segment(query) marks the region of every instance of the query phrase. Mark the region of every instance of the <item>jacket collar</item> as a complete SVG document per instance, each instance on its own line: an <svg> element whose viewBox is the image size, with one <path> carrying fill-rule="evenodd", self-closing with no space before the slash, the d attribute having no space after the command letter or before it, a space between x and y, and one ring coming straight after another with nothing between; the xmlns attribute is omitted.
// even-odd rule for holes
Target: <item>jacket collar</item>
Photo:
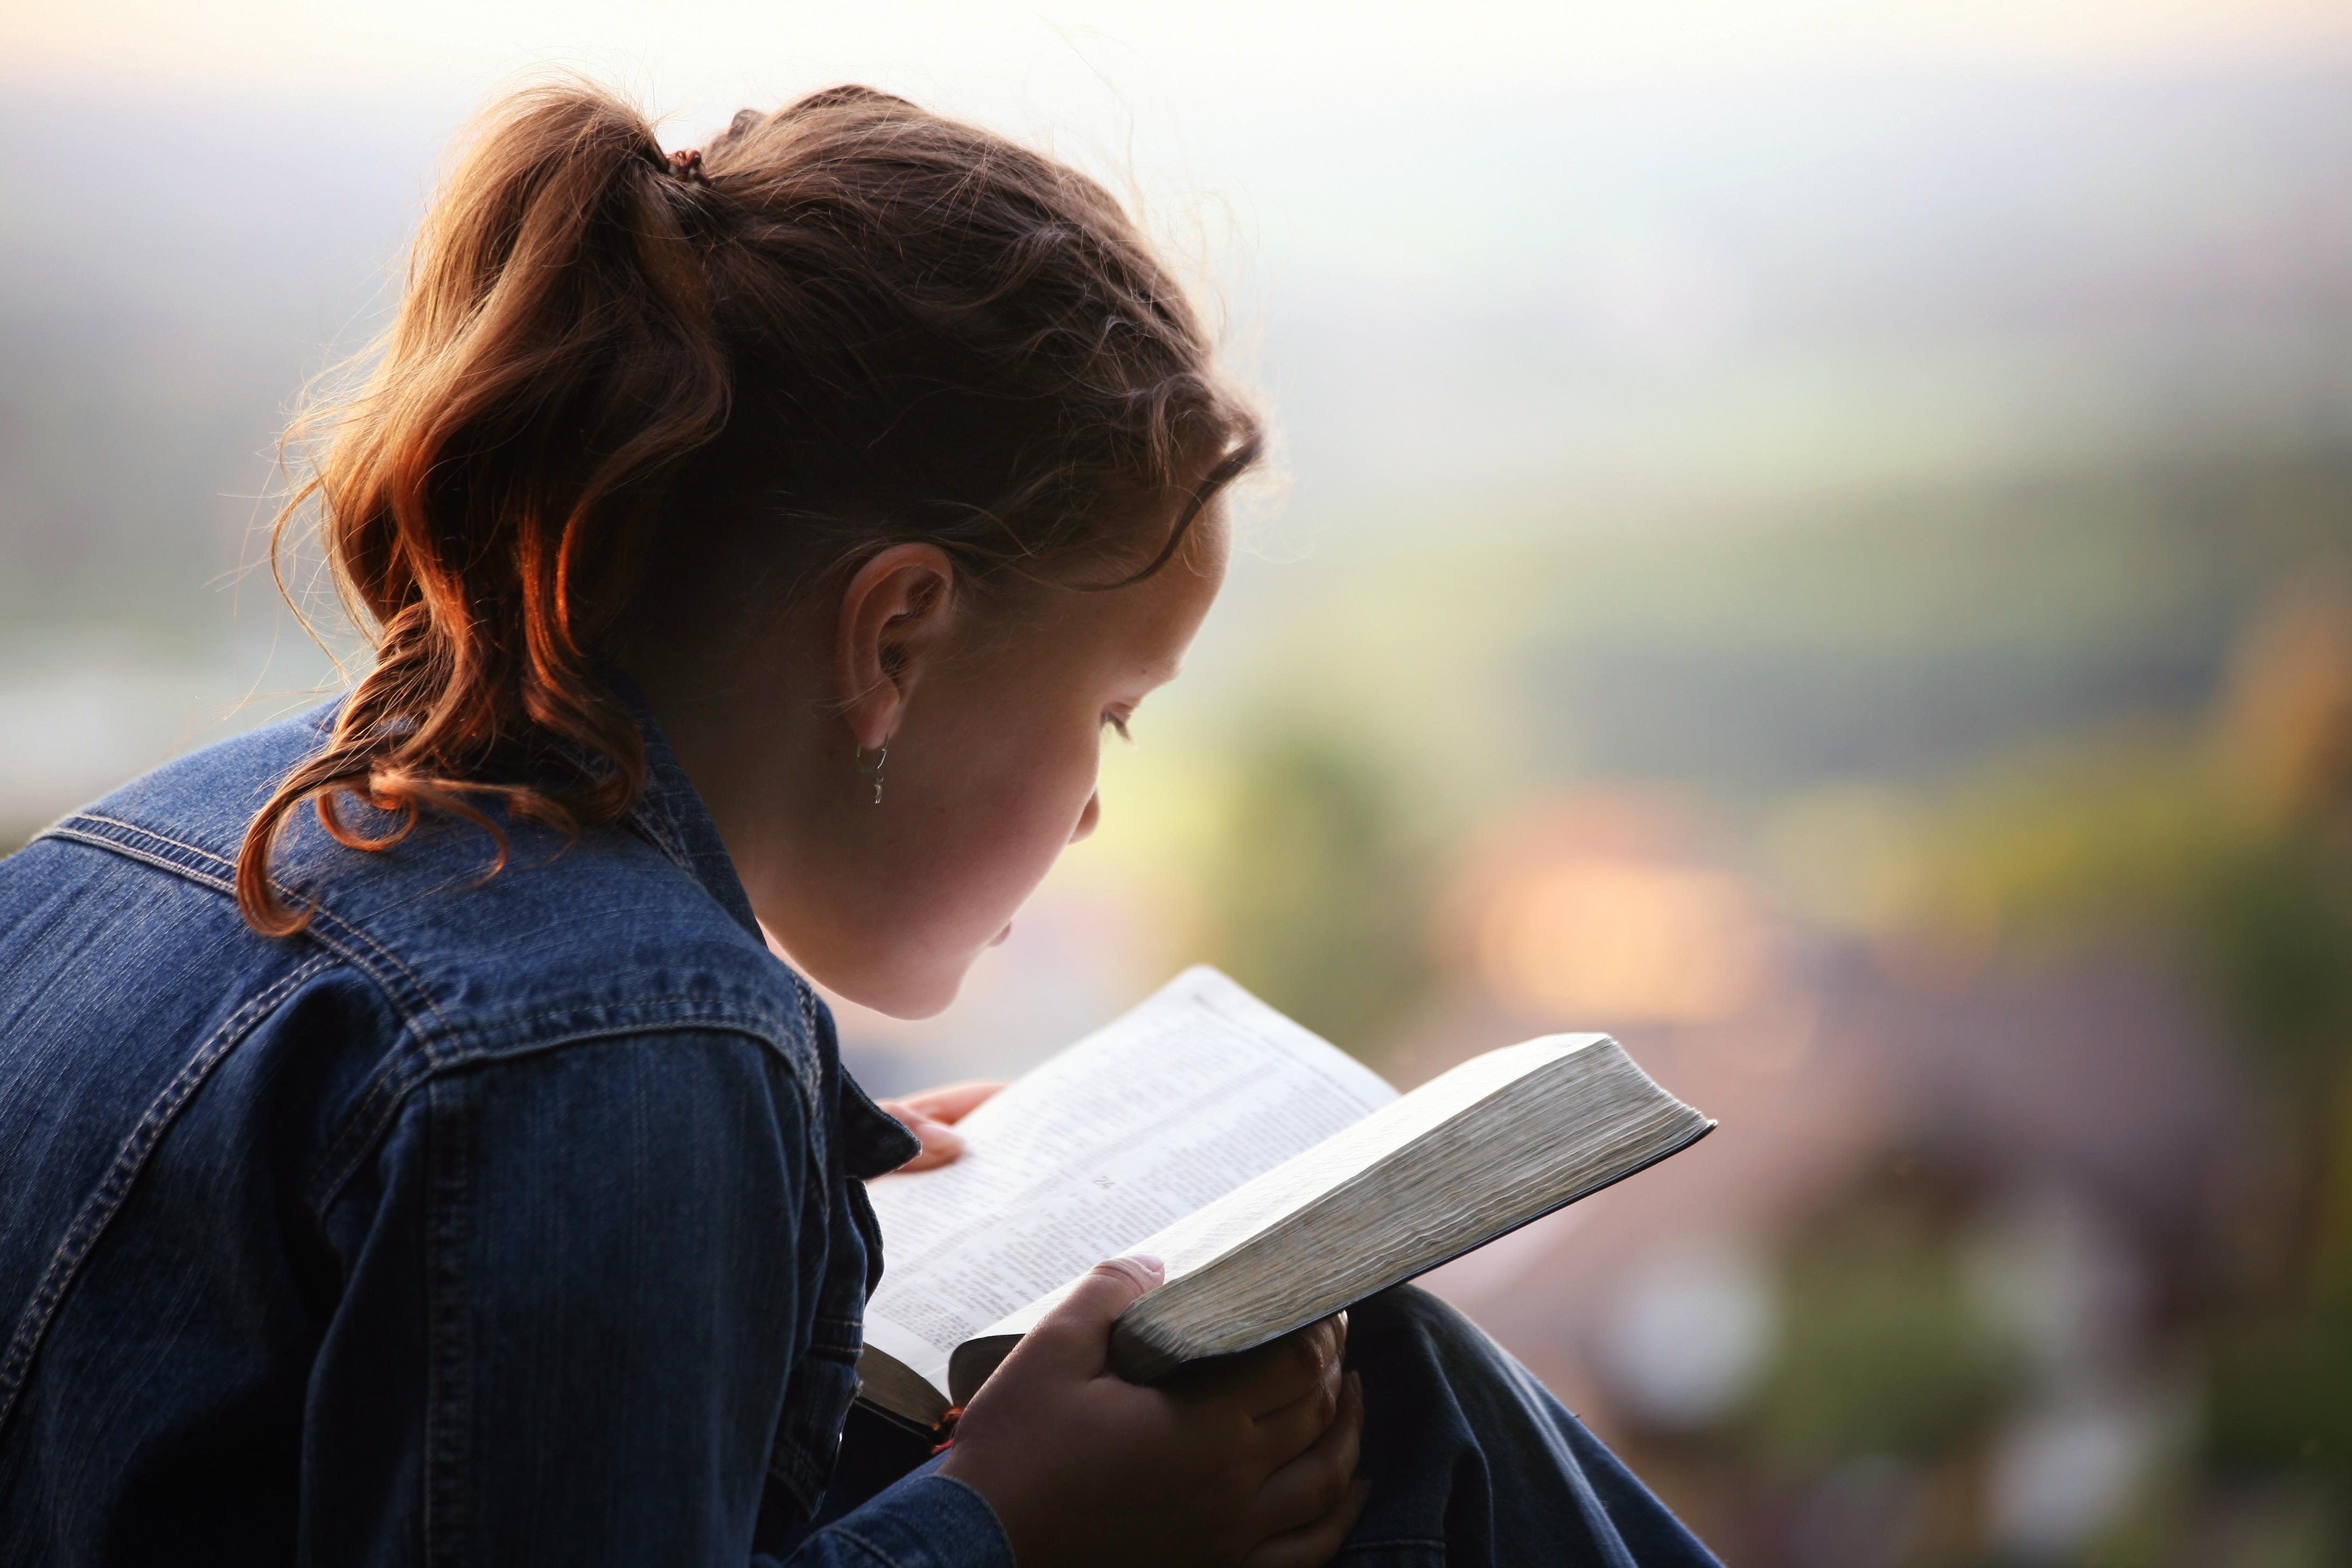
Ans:
<svg viewBox="0 0 2352 1568"><path fill-rule="evenodd" d="M639 798L625 818L629 826L691 876L745 931L764 942L764 936L711 816L688 777L654 716L641 689L619 668L608 667L600 673L637 725L645 744L646 783Z"/></svg>
<svg viewBox="0 0 2352 1568"><path fill-rule="evenodd" d="M630 827L691 876L756 940L767 942L712 818L663 734L640 688L622 671L609 667L602 673L638 726L646 747L646 775L644 790L626 819ZM919 1140L873 1102L845 1068L841 1072L841 1127L845 1163L849 1174L867 1179L896 1169L921 1152ZM824 1008L803 980L803 995L817 1009Z"/></svg>

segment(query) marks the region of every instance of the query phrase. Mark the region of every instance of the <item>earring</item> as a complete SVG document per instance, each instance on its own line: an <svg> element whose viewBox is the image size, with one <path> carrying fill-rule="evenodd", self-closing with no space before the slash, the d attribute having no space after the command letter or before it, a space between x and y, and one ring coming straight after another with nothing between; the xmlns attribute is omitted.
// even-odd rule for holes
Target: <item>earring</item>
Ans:
<svg viewBox="0 0 2352 1568"><path fill-rule="evenodd" d="M869 760L865 757L862 746L858 746L854 759L860 770L874 784L873 804L877 806L881 804L883 786L883 770L887 755L887 746L878 748L875 756Z"/></svg>

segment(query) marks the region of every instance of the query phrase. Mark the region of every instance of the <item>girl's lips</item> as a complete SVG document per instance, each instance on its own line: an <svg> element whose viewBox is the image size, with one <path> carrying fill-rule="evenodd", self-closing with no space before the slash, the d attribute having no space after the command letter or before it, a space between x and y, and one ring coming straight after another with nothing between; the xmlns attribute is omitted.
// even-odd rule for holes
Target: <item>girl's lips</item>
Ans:
<svg viewBox="0 0 2352 1568"><path fill-rule="evenodd" d="M1001 945L1009 938L1013 929L1013 923L1009 922L990 940L987 945L992 948Z"/></svg>

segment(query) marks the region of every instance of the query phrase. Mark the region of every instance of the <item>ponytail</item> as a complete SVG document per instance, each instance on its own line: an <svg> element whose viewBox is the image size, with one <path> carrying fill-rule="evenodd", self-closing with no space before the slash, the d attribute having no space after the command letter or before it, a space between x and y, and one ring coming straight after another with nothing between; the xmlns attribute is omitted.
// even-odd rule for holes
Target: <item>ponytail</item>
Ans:
<svg viewBox="0 0 2352 1568"><path fill-rule="evenodd" d="M579 89L547 89L515 99L482 128L416 239L404 300L364 391L333 416L324 459L279 519L279 535L296 509L314 498L345 600L381 630L375 664L344 704L326 747L284 780L250 825L237 862L237 897L249 923L265 934L288 935L306 925L267 874L271 848L288 814L307 798L335 838L357 848L384 849L404 838L425 806L446 810L489 829L504 865L505 836L468 795L501 795L518 816L565 828L618 815L641 787L643 751L635 728L594 677L587 649L615 605L616 584L593 580L597 567L625 559L648 479L717 432L726 416L728 381L694 238L696 189L673 174L648 124L614 100ZM486 783L478 771L567 742L607 765L556 785ZM335 797L345 791L397 819L388 831L363 834L344 823Z"/></svg>
<svg viewBox="0 0 2352 1568"><path fill-rule="evenodd" d="M289 432L320 453L277 527L313 504L340 595L376 640L375 662L342 706L326 746L287 776L252 820L237 859L236 896L254 930L289 936L308 923L268 872L275 840L304 801L341 844L388 851L436 809L486 828L504 866L508 840L488 806L572 834L624 815L644 785L643 739L597 671L599 651L654 582L677 600L740 578L728 549L836 558L891 538L934 541L982 574L1091 551L1164 563L1202 506L1258 453L1256 423L1212 377L1206 336L1113 199L1084 176L1002 140L863 88L834 88L766 117L747 110L701 153L666 158L644 117L597 89L574 83L520 94L487 117L420 229L401 307L360 394ZM1176 533L1135 550L1106 498L1190 493ZM346 820L346 795L393 820L369 828Z"/></svg>

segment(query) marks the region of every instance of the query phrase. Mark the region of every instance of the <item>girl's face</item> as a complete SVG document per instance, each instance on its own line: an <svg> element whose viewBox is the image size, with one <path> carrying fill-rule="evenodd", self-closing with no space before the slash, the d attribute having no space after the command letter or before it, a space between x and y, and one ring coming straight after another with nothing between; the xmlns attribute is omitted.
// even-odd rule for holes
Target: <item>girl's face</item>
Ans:
<svg viewBox="0 0 2352 1568"><path fill-rule="evenodd" d="M831 627L808 616L756 646L719 704L665 703L659 672L639 674L682 762L711 810L761 921L799 966L840 995L898 1016L927 1016L950 1004L973 959L997 941L1064 847L1092 832L1101 810L1095 788L1103 734L1124 728L1148 692L1171 679L1223 582L1230 546L1214 508L1195 524L1181 552L1150 579L1110 592L1026 588L1013 610L959 598L947 558L927 545L897 545L864 565L845 591ZM868 756L887 743L880 803L855 754L862 740Z"/></svg>

